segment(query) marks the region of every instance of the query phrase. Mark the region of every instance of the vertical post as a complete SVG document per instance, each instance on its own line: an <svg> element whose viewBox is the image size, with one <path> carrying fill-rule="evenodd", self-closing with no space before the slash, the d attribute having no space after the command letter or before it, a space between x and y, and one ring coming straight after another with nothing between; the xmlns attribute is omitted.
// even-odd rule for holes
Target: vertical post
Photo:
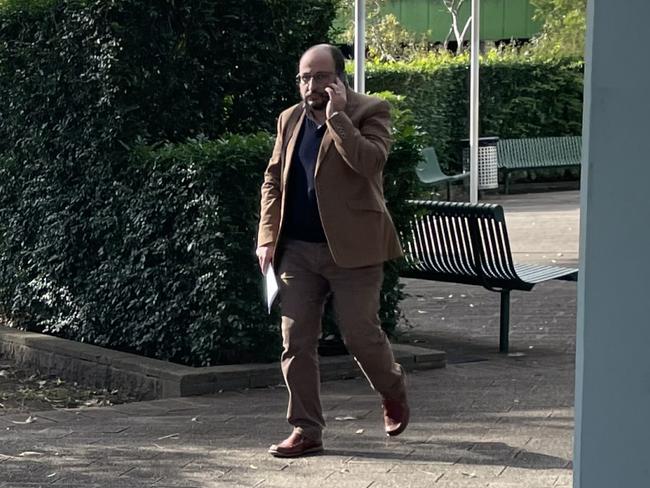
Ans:
<svg viewBox="0 0 650 488"><path fill-rule="evenodd" d="M355 0L355 27L354 50L355 71L354 72L354 90L359 93L365 93L365 0Z"/></svg>
<svg viewBox="0 0 650 488"><path fill-rule="evenodd" d="M470 202L474 204L478 202L478 149L479 127L479 52L480 30L480 19L479 15L480 7L480 0L472 0L471 9L471 52L470 75Z"/></svg>
<svg viewBox="0 0 650 488"><path fill-rule="evenodd" d="M499 353L508 353L509 347L509 316L510 294L510 290L505 290L505 289L500 292L501 303L500 310L500 338Z"/></svg>
<svg viewBox="0 0 650 488"><path fill-rule="evenodd" d="M629 0L624 3L590 0L587 4L587 30L585 64L581 189L579 267L577 302L576 371L574 466L573 487L581 488L650 487L650 423L647 416L650 411L650 330L648 318L648 281L650 262L647 251L650 240L650 205L647 196L650 168L648 157L650 63L647 62L647 23L650 16L650 2L646 0ZM625 56L615 47L621 39L625 39ZM646 62L630 62L629 59L646 59Z"/></svg>

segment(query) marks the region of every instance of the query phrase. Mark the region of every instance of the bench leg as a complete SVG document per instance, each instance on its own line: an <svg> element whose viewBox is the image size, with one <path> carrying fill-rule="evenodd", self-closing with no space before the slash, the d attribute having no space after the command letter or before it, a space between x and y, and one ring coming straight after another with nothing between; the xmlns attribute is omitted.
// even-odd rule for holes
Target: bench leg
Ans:
<svg viewBox="0 0 650 488"><path fill-rule="evenodd" d="M500 338L499 353L508 353L509 347L509 320L510 290L501 290L500 295L501 299L500 316Z"/></svg>

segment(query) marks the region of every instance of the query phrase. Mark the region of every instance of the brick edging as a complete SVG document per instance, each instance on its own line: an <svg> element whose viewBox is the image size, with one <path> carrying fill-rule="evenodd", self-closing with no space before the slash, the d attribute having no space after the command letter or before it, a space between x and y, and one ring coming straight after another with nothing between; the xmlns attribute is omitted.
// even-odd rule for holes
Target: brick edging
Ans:
<svg viewBox="0 0 650 488"><path fill-rule="evenodd" d="M69 382L76 382L88 387L117 389L140 400L147 400L214 393L223 390L228 390L272 386L283 383L279 363L226 365L206 367L191 367L46 335L0 326L0 355L12 359L20 365L36 369L45 374L56 375ZM446 364L445 352L401 344L394 344L393 349L396 359L406 370L443 368ZM351 356L330 356L321 358L321 379L325 381L357 377L363 374Z"/></svg>

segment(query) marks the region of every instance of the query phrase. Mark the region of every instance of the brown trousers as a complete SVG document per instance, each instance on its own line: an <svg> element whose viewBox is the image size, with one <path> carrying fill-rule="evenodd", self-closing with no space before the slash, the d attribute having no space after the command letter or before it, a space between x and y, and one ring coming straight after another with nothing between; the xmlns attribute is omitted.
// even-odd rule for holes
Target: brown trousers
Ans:
<svg viewBox="0 0 650 488"><path fill-rule="evenodd" d="M355 358L375 391L386 397L401 397L405 392L404 374L400 365L396 363L388 340L380 325L378 314L380 293L383 277L383 268L382 264L359 268L342 268L335 264L327 244L313 243L292 240L284 243L279 254L280 293L282 317L283 350L281 364L289 395L287 419L294 428L310 439L320 440L325 423L320 400L320 379L317 347L321 331L321 320L326 299L331 291L340 332L348 350Z"/></svg>

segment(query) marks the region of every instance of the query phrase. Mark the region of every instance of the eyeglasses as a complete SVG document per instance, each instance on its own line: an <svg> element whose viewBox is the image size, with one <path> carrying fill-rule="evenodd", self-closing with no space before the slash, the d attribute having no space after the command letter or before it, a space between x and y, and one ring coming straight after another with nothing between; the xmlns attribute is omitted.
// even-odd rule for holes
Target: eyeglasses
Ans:
<svg viewBox="0 0 650 488"><path fill-rule="evenodd" d="M296 75L296 83L307 85L311 81L318 84L321 84L330 80L335 73L331 72L318 72L314 74L308 73L300 74Z"/></svg>

